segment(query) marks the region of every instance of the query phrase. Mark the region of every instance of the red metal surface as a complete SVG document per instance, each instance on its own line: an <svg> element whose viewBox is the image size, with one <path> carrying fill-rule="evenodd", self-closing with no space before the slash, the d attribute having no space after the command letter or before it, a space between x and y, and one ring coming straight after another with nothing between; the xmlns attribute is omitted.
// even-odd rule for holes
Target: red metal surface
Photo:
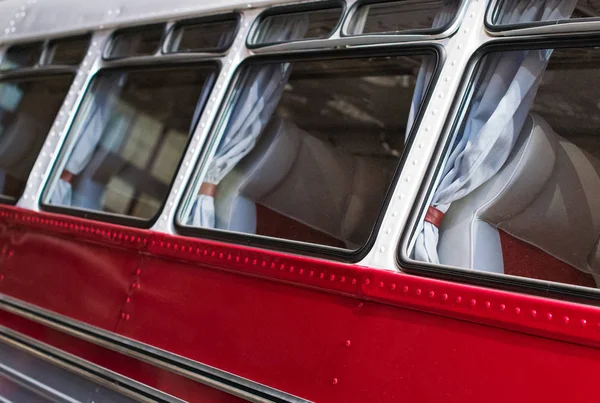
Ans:
<svg viewBox="0 0 600 403"><path fill-rule="evenodd" d="M178 375L115 352L62 333L42 325L4 311L0 310L0 324L11 328L21 333L84 359L88 361L179 398L192 402L213 403L236 403L246 401L236 397Z"/></svg>
<svg viewBox="0 0 600 403"><path fill-rule="evenodd" d="M595 307L336 263L202 240L131 230L112 225L40 213L31 213L8 207L0 209L6 225L2 237L14 253L0 265L3 274L6 261L23 270L7 270L0 291L101 327L123 335L315 401L336 402L401 401L563 401L568 400L591 401L595 394L595 374L600 368L600 351L595 348L600 340L600 309ZM75 294L81 278L94 275L99 244L116 256L112 270L123 273L96 280L109 282L106 293L91 283L84 286L91 297L111 307L104 312L86 305L71 307L41 298L37 294L59 291ZM55 251L52 265L63 265L60 282L39 284L47 258L37 253L58 237L66 246ZM27 233L18 244L12 241L14 231ZM71 267L74 253L84 257L77 268ZM23 255L29 254L26 267L17 265ZM27 280L31 265L43 266L32 271L34 280ZM27 283L28 292L15 286Z"/></svg>

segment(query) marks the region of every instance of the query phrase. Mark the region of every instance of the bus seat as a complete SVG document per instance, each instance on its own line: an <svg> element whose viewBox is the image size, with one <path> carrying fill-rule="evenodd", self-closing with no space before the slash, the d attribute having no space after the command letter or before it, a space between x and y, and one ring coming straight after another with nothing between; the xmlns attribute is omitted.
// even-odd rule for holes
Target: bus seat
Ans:
<svg viewBox="0 0 600 403"><path fill-rule="evenodd" d="M264 131L255 148L219 186L216 199L217 228L240 228L242 220L248 228L251 221L256 226L256 216L249 212L254 203L258 203L280 214L342 241L349 247L354 247L364 242L378 214L381 195L387 188L390 172L367 158L353 156L307 133L289 121L274 117Z"/></svg>
<svg viewBox="0 0 600 403"><path fill-rule="evenodd" d="M42 132L43 127L31 116L21 114L16 116L15 122L8 127L0 136L0 169L21 180L26 180L33 161L36 158L42 143L45 139Z"/></svg>
<svg viewBox="0 0 600 403"><path fill-rule="evenodd" d="M599 267L598 241L600 232L600 162L588 153L556 134L542 118L536 115L530 115L508 160L500 172L470 195L453 204L446 215L440 229L439 254L442 263L480 270L503 273L504 269L499 230L536 247L555 258L585 273L600 273Z"/></svg>

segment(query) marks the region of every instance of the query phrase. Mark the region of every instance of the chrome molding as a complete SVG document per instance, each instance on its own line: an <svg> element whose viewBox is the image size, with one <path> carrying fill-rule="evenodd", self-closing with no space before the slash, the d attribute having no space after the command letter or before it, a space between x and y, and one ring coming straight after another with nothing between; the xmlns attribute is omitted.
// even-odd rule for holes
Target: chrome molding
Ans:
<svg viewBox="0 0 600 403"><path fill-rule="evenodd" d="M72 398L36 380L21 372L15 370L1 363L0 364L0 377L5 378L43 398L47 399L50 401L61 403L79 403L80 401ZM0 340L4 341L1 335ZM2 331L0 328L0 334Z"/></svg>
<svg viewBox="0 0 600 403"><path fill-rule="evenodd" d="M174 403L182 403L183 401L179 399L114 372L70 354L6 327L0 324L0 341L52 364L90 380L114 391L128 396L139 401ZM48 387L30 378L26 375L10 369L0 363L0 377L6 373L13 381L21 384L25 382L33 386L38 386L40 392L46 392L43 396L53 396L52 400L59 398L59 401L72 402L78 401L52 389L47 391Z"/></svg>
<svg viewBox="0 0 600 403"><path fill-rule="evenodd" d="M222 391L256 403L278 402L303 403L311 403L307 400L267 386L199 362L191 360L169 352L69 318L8 296L0 293L0 309L44 325L67 334L169 371Z"/></svg>

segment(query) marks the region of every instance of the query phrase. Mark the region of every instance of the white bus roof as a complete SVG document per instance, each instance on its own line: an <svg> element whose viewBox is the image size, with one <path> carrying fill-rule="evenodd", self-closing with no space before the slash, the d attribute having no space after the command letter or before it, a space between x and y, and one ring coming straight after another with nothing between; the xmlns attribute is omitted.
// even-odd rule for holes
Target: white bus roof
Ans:
<svg viewBox="0 0 600 403"><path fill-rule="evenodd" d="M6 0L0 2L0 35L2 43L41 37L61 36L67 34L101 29L125 25L134 25L175 18L206 15L267 6L273 4L283 4L297 2L296 0L259 0L255 1L225 0L213 1L201 0L42 0Z"/></svg>

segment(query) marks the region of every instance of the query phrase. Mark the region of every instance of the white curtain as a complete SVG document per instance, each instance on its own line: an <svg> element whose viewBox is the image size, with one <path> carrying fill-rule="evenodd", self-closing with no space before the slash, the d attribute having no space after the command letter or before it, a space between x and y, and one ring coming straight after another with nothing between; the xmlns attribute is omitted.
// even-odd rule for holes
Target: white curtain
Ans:
<svg viewBox="0 0 600 403"><path fill-rule="evenodd" d="M247 71L242 81L236 103L230 117L222 139L204 177L204 184L217 185L236 165L243 158L252 150L260 134L269 121L278 104L288 80L292 65L288 63L278 63L252 66ZM263 35L263 43L286 41L302 37L308 26L308 19L304 16L294 16L285 20L280 19L267 27L267 31ZM214 194L198 194L193 204L190 219L191 225L200 227L215 228Z"/></svg>
<svg viewBox="0 0 600 403"><path fill-rule="evenodd" d="M90 162L103 133L111 118L113 109L121 89L126 79L126 72L118 75L111 75L100 79L97 85L90 94L90 100L82 116L84 117L80 125L76 126L76 143L63 170L77 176L84 170ZM60 178L54 189L50 199L51 204L68 206L73 205L72 184ZM98 192L94 191L88 196L78 197L78 205L82 207L98 209Z"/></svg>
<svg viewBox="0 0 600 403"><path fill-rule="evenodd" d="M422 58L422 63L418 72L410 110L405 133L405 138L407 138L412 128L418 111L423 99L427 85L430 81L436 69L436 61L434 57L426 56ZM444 0L442 8L435 18L432 24L432 28L439 28L443 27L452 21L458 10L460 2L457 0Z"/></svg>
<svg viewBox="0 0 600 403"><path fill-rule="evenodd" d="M476 91L473 95L465 123L455 142L442 174L442 178L432 200L432 206L445 213L453 202L467 195L489 179L499 171L510 154L528 113L551 54L551 50L528 50L492 54L486 58L478 77ZM512 1L512 8L505 8L499 24L508 24L569 18L574 8L577 0L534 0L527 3ZM423 222L418 232L414 248L414 258L426 262L439 263L437 248L439 233L437 227L428 222Z"/></svg>

